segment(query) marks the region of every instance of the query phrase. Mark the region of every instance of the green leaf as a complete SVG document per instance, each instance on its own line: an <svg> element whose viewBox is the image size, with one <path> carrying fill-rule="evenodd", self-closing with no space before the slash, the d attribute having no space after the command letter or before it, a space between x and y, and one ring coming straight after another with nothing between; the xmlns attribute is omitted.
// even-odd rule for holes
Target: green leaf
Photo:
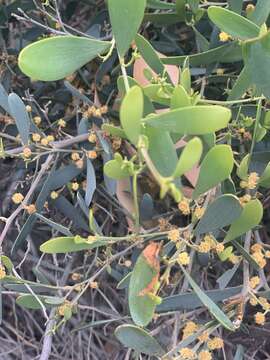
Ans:
<svg viewBox="0 0 270 360"><path fill-rule="evenodd" d="M93 243L87 243L86 241L81 243L77 243L74 241L75 237L57 237L59 238L54 238L49 240L41 245L40 247L40 251L49 254L56 254L74 252L91 249L104 245L104 242L98 241L97 241Z"/></svg>
<svg viewBox="0 0 270 360"><path fill-rule="evenodd" d="M232 240L232 243L235 247L241 254L249 263L254 269L258 271L260 270L260 266L259 265L253 257L247 252L243 246L239 244L237 240L235 239L236 240Z"/></svg>
<svg viewBox="0 0 270 360"><path fill-rule="evenodd" d="M61 79L71 74L100 54L105 52L109 47L111 43L82 37L70 36L59 36L41 40L29 45L22 50L19 56L18 63L22 72L33 79L45 81L53 81Z"/></svg>
<svg viewBox="0 0 270 360"><path fill-rule="evenodd" d="M194 167L199 161L201 157L203 151L203 147L202 142L198 137L195 137L187 143L182 152L175 170L172 176L175 177L179 177L181 176Z"/></svg>
<svg viewBox="0 0 270 360"><path fill-rule="evenodd" d="M111 160L105 163L104 167L104 171L105 175L113 179L118 180L130 177L132 175L127 167L123 168L122 169L122 164L118 161L114 159L115 160Z"/></svg>
<svg viewBox="0 0 270 360"><path fill-rule="evenodd" d="M179 133L185 135L202 135L217 131L226 127L231 117L231 111L225 107L217 106L190 106L155 115L150 116L144 119L146 124L159 129L171 132Z"/></svg>
<svg viewBox="0 0 270 360"><path fill-rule="evenodd" d="M215 319L227 329L231 331L232 331L236 330L233 324L229 318L226 315L210 298L207 294L203 292L200 288L194 281L186 270L185 270L183 266L181 266L181 268L185 275L190 285L193 289L201 301L208 309Z"/></svg>
<svg viewBox="0 0 270 360"><path fill-rule="evenodd" d="M227 33L233 37L238 39L245 40L259 36L260 29L258 26L249 20L234 12L224 8L216 6L212 6L208 8L208 15L211 21L216 25L223 31Z"/></svg>
<svg viewBox="0 0 270 360"><path fill-rule="evenodd" d="M110 19L112 26L113 33L115 38L118 51L121 57L123 58L131 43L134 39L140 26L143 19L146 5L146 0L108 0L108 4Z"/></svg>
<svg viewBox="0 0 270 360"><path fill-rule="evenodd" d="M240 217L234 222L232 224L224 240L226 242L228 242L246 233L250 230L252 229L259 224L262 219L263 213L263 207L261 203L258 199L256 199L249 202L245 205L242 213Z"/></svg>
<svg viewBox="0 0 270 360"><path fill-rule="evenodd" d="M152 9L165 10L174 10L176 6L172 3L168 3L164 1L156 0L147 0L147 7Z"/></svg>
<svg viewBox="0 0 270 360"><path fill-rule="evenodd" d="M16 94L15 93L11 93L8 98L8 101L9 111L11 115L14 119L21 138L22 143L23 145L27 145L29 140L30 126L30 120L24 104L20 97Z"/></svg>
<svg viewBox="0 0 270 360"><path fill-rule="evenodd" d="M185 21L185 14L181 14L173 12L174 13L155 13L151 12L153 13L146 13L144 17L144 22L149 22L160 25L168 25L178 23L182 21Z"/></svg>
<svg viewBox="0 0 270 360"><path fill-rule="evenodd" d="M87 206L89 206L92 200L94 193L96 189L96 176L94 167L91 160L89 159L87 159L87 180L85 194L85 202Z"/></svg>
<svg viewBox="0 0 270 360"><path fill-rule="evenodd" d="M171 98L171 102L170 106L171 110L174 110L179 108L191 106L191 100L185 89L182 85L179 85L176 87L175 88Z"/></svg>
<svg viewBox="0 0 270 360"><path fill-rule="evenodd" d="M223 262L229 259L230 257L233 253L234 248L231 246L229 246L225 248L222 252L218 254L219 259Z"/></svg>
<svg viewBox="0 0 270 360"><path fill-rule="evenodd" d="M161 304L157 306L156 311L157 313L161 313L174 311L193 310L203 306L204 304L196 294L195 292L189 292L187 293L180 294L169 296L164 298ZM219 302L223 301L240 293L242 287L233 287L220 290L210 290L204 292L211 300L215 302Z"/></svg>
<svg viewBox="0 0 270 360"><path fill-rule="evenodd" d="M139 353L143 353L147 355L154 356L161 356L165 354L165 352L160 345L149 333L142 329L136 326L127 324L125 325L120 325L115 331L115 335L120 342L125 346L134 350Z"/></svg>
<svg viewBox="0 0 270 360"><path fill-rule="evenodd" d="M155 286L157 285L159 278L159 259L157 265L155 262L155 254L148 250L156 249L158 245L151 243L145 249L142 253L137 260L131 275L129 285L129 308L131 316L135 324L143 327L148 325L148 323L152 320L157 304L155 297ZM147 258L147 254L151 252L151 253Z"/></svg>
<svg viewBox="0 0 270 360"><path fill-rule="evenodd" d="M261 176L259 180L259 185L265 188L269 188L270 186L270 162L269 162Z"/></svg>
<svg viewBox="0 0 270 360"><path fill-rule="evenodd" d="M222 229L224 227L229 225L233 222L238 218L239 218L241 214L243 209L237 197L233 195L227 194L229 195L224 195L219 197L212 202L207 208L203 216L199 222L195 230L195 235L198 236L204 233L208 233L218 229Z"/></svg>
<svg viewBox="0 0 270 360"><path fill-rule="evenodd" d="M123 129L119 127L117 127L106 123L102 125L102 130L108 133L113 136L115 136L126 139L127 138L125 133Z"/></svg>
<svg viewBox="0 0 270 360"><path fill-rule="evenodd" d="M234 100L241 99L243 95L251 85L251 81L248 70L245 66L237 78L232 89L230 90L228 99L226 100L230 101Z"/></svg>
<svg viewBox="0 0 270 360"><path fill-rule="evenodd" d="M227 63L235 62L242 60L242 49L238 43L239 42L230 42L230 43L217 47L201 53L189 55L189 63L192 67L206 65L218 62ZM174 65L180 66L186 61L187 55L181 56L176 56L161 58L163 64Z"/></svg>
<svg viewBox="0 0 270 360"><path fill-rule="evenodd" d="M149 42L142 36L138 34L135 39L136 44L140 53L145 61L152 70L156 73L160 75L163 75L163 73L166 73L165 67L157 54L155 50Z"/></svg>
<svg viewBox="0 0 270 360"><path fill-rule="evenodd" d="M195 199L200 195L204 193L217 185L229 177L233 169L234 163L233 153L231 147L228 145L216 145L208 152L203 160L201 165L199 177L195 190L193 194L193 199Z"/></svg>
<svg viewBox="0 0 270 360"><path fill-rule="evenodd" d="M256 24L260 26L267 21L268 18L270 13L270 0L258 0L254 11L251 16L251 20Z"/></svg>
<svg viewBox="0 0 270 360"><path fill-rule="evenodd" d="M142 89L138 86L133 86L128 92L124 98L120 110L120 118L121 124L129 140L135 145L137 145L141 131L141 121L143 117L144 105L144 99Z"/></svg>
<svg viewBox="0 0 270 360"><path fill-rule="evenodd" d="M40 303L39 302L36 297L31 294L27 294L25 295L20 295L16 300L16 304L21 306L22 307L27 309L38 310L42 308ZM43 302L40 296L39 298L42 303L44 303Z"/></svg>
<svg viewBox="0 0 270 360"><path fill-rule="evenodd" d="M270 32L263 36L260 40L253 42L245 44L243 52L244 56L244 61L246 65L248 73L252 83L256 85L256 88L259 93L264 95L268 98L270 98L270 72L268 71L270 66Z"/></svg>
<svg viewBox="0 0 270 360"><path fill-rule="evenodd" d="M230 10L239 14L241 14L243 5L243 0L228 0Z"/></svg>
<svg viewBox="0 0 270 360"><path fill-rule="evenodd" d="M158 129L146 126L145 130L145 134L148 138L149 144L149 154L155 166L161 175L165 177L170 176L174 171L176 167L178 159L174 144L171 138L169 133Z"/></svg>

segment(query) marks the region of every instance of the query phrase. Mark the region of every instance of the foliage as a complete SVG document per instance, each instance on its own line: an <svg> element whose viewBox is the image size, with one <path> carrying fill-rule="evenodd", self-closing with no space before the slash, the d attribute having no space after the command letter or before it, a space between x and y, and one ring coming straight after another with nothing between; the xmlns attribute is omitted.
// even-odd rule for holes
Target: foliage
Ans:
<svg viewBox="0 0 270 360"><path fill-rule="evenodd" d="M40 39L42 31L25 38L17 56L7 54L0 89L0 105L2 110L1 159L14 161L24 179L22 189L19 180L13 189L11 212L0 218L4 225L0 238L0 306L7 293L17 297L15 306L41 312L48 322L45 331L44 349L48 339L65 327L73 326L90 304L86 294L95 292L110 307L111 319L96 320L93 314L84 317L85 324L77 324L72 331L110 327L109 337L122 343L118 355L127 347L138 357L140 353L164 360L180 353L183 359L189 351L196 353L213 351L213 359L224 344L217 336L219 328L229 340L231 333L250 326L250 312L245 319L244 314L247 303L263 308L264 313L255 314L255 323L263 325L270 309L269 292L265 270L270 253L267 244L270 178L269 122L270 72L270 34L267 26L270 9L269 1L257 1L256 7L237 1L210 3L191 0L162 1L158 0L107 0L87 31L79 31L64 23L59 14L70 9L47 1L40 6L31 2L12 2L5 7L0 24L9 24L11 13L23 4L48 20L44 26L22 11L14 15L18 21L28 22L46 29L45 38ZM181 321L182 336L163 332L162 325L171 321L169 312L174 313L186 311ZM34 249L34 253L42 256L29 276L21 277L18 272ZM110 296L118 294L124 299L119 307L103 293L106 287L102 280L107 272ZM4 78L10 76L15 73L24 85L10 85ZM184 30L189 40L178 40L175 34ZM234 350L237 360L244 353L238 343ZM44 257L54 275L46 270L44 275L42 262ZM15 223L18 229L17 235L9 231ZM183 319L190 317L196 322L183 324ZM39 234L33 245L31 239L36 230ZM11 248L7 244L8 234L13 237ZM73 16L65 14L67 24ZM65 259L72 259L69 265L65 266ZM19 262L18 253L23 252L23 257ZM209 337L201 340L206 331Z"/></svg>

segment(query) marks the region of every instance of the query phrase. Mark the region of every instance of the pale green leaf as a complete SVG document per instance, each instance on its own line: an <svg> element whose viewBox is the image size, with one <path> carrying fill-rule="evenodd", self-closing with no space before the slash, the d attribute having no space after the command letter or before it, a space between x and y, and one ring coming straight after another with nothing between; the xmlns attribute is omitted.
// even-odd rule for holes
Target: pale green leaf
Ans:
<svg viewBox="0 0 270 360"><path fill-rule="evenodd" d="M49 81L53 81L61 79L71 74L100 54L104 53L110 46L110 42L101 41L88 38L72 36L58 36L56 37L52 37L35 42L29 45L22 50L19 56L18 63L21 70L25 74L35 80Z"/></svg>
<svg viewBox="0 0 270 360"><path fill-rule="evenodd" d="M233 153L231 147L228 145L216 145L208 152L203 160L201 165L199 177L195 190L193 194L193 198L196 199L200 195L204 193L217 185L229 177L233 169L234 163Z"/></svg>
<svg viewBox="0 0 270 360"><path fill-rule="evenodd" d="M198 137L195 137L187 143L182 152L178 162L175 170L172 176L175 177L179 177L186 173L188 171L192 169L199 161L201 157L203 151L203 147L202 142Z"/></svg>

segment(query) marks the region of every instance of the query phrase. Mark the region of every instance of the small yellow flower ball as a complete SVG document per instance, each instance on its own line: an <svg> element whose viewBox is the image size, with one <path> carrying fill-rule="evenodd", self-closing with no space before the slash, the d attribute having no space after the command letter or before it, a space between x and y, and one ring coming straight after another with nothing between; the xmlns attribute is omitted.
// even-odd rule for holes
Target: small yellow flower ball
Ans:
<svg viewBox="0 0 270 360"><path fill-rule="evenodd" d="M41 139L41 135L37 133L33 133L35 134L32 134L32 140L35 142L39 142Z"/></svg>
<svg viewBox="0 0 270 360"><path fill-rule="evenodd" d="M189 265L190 261L190 258L187 252L183 252L178 255L178 259L177 259L179 264L184 265Z"/></svg>
<svg viewBox="0 0 270 360"><path fill-rule="evenodd" d="M21 193L15 193L14 195L13 193L12 200L15 204L19 204L23 201L24 197Z"/></svg>
<svg viewBox="0 0 270 360"><path fill-rule="evenodd" d="M254 316L255 323L259 325L264 325L266 320L265 317L264 313L260 312L257 312Z"/></svg>
<svg viewBox="0 0 270 360"><path fill-rule="evenodd" d="M53 199L53 200L57 199L59 195L58 194L56 191L52 191L50 195L51 199Z"/></svg>

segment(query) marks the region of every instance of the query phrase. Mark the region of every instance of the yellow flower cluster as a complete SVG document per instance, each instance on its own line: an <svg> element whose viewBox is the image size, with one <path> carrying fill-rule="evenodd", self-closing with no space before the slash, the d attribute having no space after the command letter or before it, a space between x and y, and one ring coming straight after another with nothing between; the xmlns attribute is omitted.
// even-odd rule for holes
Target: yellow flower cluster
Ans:
<svg viewBox="0 0 270 360"><path fill-rule="evenodd" d="M34 214L37 210L35 204L30 204L23 207L25 208L25 209L29 215Z"/></svg>
<svg viewBox="0 0 270 360"><path fill-rule="evenodd" d="M92 131L89 135L88 140L90 143L96 143L97 139L97 137L95 133L93 132Z"/></svg>
<svg viewBox="0 0 270 360"><path fill-rule="evenodd" d="M265 314L261 312L257 312L254 316L255 323L259 325L264 325L266 320L265 318Z"/></svg>
<svg viewBox="0 0 270 360"><path fill-rule="evenodd" d="M96 151L92 150L87 152L87 156L88 158L93 160L97 158L97 156L98 156Z"/></svg>
<svg viewBox="0 0 270 360"><path fill-rule="evenodd" d="M185 266L185 265L189 265L190 261L190 258L188 253L186 252L181 252L178 256L178 260L177 258L178 263Z"/></svg>
<svg viewBox="0 0 270 360"><path fill-rule="evenodd" d="M205 212L205 209L201 207L197 207L194 212L194 215L198 220L201 219Z"/></svg>
<svg viewBox="0 0 270 360"><path fill-rule="evenodd" d="M224 344L223 340L222 339L218 337L215 337L211 339L207 342L207 348L208 346L209 350L214 350L223 348Z"/></svg>
<svg viewBox="0 0 270 360"><path fill-rule="evenodd" d="M57 199L59 195L58 194L56 191L52 191L50 195L51 199L53 199L53 200Z"/></svg>
<svg viewBox="0 0 270 360"><path fill-rule="evenodd" d="M6 275L6 273L5 269L1 264L0 267L0 280L4 279Z"/></svg>
<svg viewBox="0 0 270 360"><path fill-rule="evenodd" d="M258 301L259 303L265 311L269 311L270 309L270 304L267 300L266 298L260 297L259 296Z"/></svg>
<svg viewBox="0 0 270 360"><path fill-rule="evenodd" d="M179 240L180 240L180 231L177 229L173 229L169 231L167 237L168 235L168 239L171 241L176 242Z"/></svg>
<svg viewBox="0 0 270 360"><path fill-rule="evenodd" d="M198 251L202 253L206 253L210 252L211 249L215 249L217 245L215 240L212 236L208 235L207 234L198 246Z"/></svg>
<svg viewBox="0 0 270 360"><path fill-rule="evenodd" d="M95 117L101 117L108 112L108 107L105 105L98 108L97 108L94 106L90 106L83 114L84 117L86 118L94 116Z"/></svg>
<svg viewBox="0 0 270 360"><path fill-rule="evenodd" d="M260 268L264 268L266 264L265 255L264 257L263 248L261 245L262 244L254 244L251 248L252 255L253 259L257 262Z"/></svg>
<svg viewBox="0 0 270 360"><path fill-rule="evenodd" d="M231 39L231 36L225 32L220 32L219 36L219 40L222 42L226 42Z"/></svg>
<svg viewBox="0 0 270 360"><path fill-rule="evenodd" d="M212 360L212 355L208 350L205 350L201 351L198 355L198 360Z"/></svg>
<svg viewBox="0 0 270 360"><path fill-rule="evenodd" d="M182 348L180 351L180 353L181 359L190 360L195 358L195 354L193 350L189 348Z"/></svg>
<svg viewBox="0 0 270 360"><path fill-rule="evenodd" d="M62 317L66 316L65 315L66 310L70 308L71 308L71 304L70 302L66 300L62 305L58 307L58 315Z"/></svg>
<svg viewBox="0 0 270 360"><path fill-rule="evenodd" d="M180 211L183 215L189 215L191 211L190 208L190 204L189 200L184 198L185 199L181 200L178 204L178 207Z"/></svg>
<svg viewBox="0 0 270 360"><path fill-rule="evenodd" d="M73 191L77 191L79 188L79 183L77 182L73 182L71 185L71 187Z"/></svg>
<svg viewBox="0 0 270 360"><path fill-rule="evenodd" d="M13 203L17 204L17 205L21 203L23 201L24 197L21 193L14 193L12 197L12 199Z"/></svg>
<svg viewBox="0 0 270 360"><path fill-rule="evenodd" d="M62 128L66 127L66 121L63 119L59 119L58 121L58 125L61 129Z"/></svg>
<svg viewBox="0 0 270 360"><path fill-rule="evenodd" d="M31 149L29 147L25 147L23 150L23 156L28 159L29 158L31 157L32 153Z"/></svg>
<svg viewBox="0 0 270 360"><path fill-rule="evenodd" d="M239 198L239 201L242 206L243 206L248 203L251 199L251 196L247 194L245 195L244 196Z"/></svg>
<svg viewBox="0 0 270 360"><path fill-rule="evenodd" d="M260 283L260 278L257 276L253 276L249 281L249 286L253 289L257 288L255 287L258 286Z"/></svg>
<svg viewBox="0 0 270 360"><path fill-rule="evenodd" d="M241 188L245 188L251 190L252 190L256 189L259 179L259 175L255 172L251 172L253 173L250 173L247 180L244 180L240 182L240 186Z"/></svg>
<svg viewBox="0 0 270 360"><path fill-rule="evenodd" d="M198 325L194 322L192 321L188 321L185 326L183 330L183 334L182 339L184 339L195 333L198 329Z"/></svg>

